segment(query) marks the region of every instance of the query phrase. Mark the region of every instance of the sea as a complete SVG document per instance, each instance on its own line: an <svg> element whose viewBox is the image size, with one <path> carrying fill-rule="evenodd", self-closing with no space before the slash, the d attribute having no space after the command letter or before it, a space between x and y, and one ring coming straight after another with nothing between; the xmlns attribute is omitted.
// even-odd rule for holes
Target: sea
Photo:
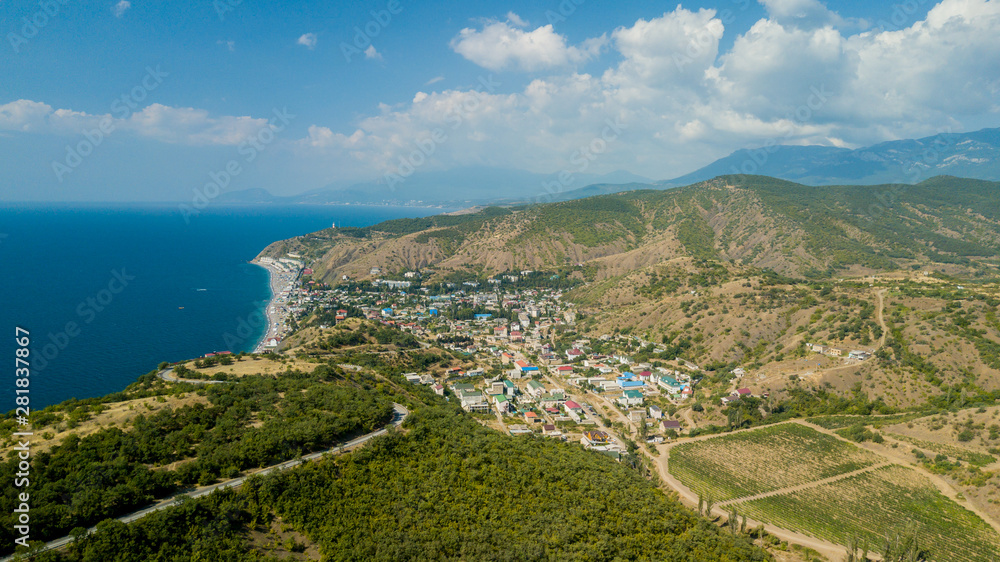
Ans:
<svg viewBox="0 0 1000 562"><path fill-rule="evenodd" d="M15 363L18 336L29 333L31 366L29 393L32 410L73 398L82 399L120 391L163 361L173 362L215 351L252 351L265 328L246 337L245 324L263 310L271 294L266 270L249 262L271 242L336 226L366 226L394 218L426 216L450 210L435 208L375 206L273 206L209 207L186 219L176 205L77 205L5 204L0 207L0 332L0 355ZM15 409L15 373L11 370L0 384L0 413Z"/></svg>

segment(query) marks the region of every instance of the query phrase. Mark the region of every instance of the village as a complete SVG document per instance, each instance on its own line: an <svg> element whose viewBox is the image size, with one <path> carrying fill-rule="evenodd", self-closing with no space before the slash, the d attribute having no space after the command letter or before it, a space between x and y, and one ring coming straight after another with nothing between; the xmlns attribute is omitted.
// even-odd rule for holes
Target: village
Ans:
<svg viewBox="0 0 1000 562"><path fill-rule="evenodd" d="M405 271L384 279L380 268L371 268L371 280L356 282L344 277L335 288L311 278L313 270L306 268L280 293L283 333L294 333L296 322L316 313L324 319L319 329L327 329L350 318L362 318L409 333L426 345L437 344L471 367L450 369L442 373L405 373L405 379L413 384L430 386L438 394L456 402L484 424L512 435L535 433L557 439L574 441L619 459L626 447L623 438L652 445L691 433L692 426L682 411L702 407L699 401L725 407L747 397L767 398L743 386L745 371L737 367L730 372L731 392L696 395L705 375L699 366L681 358L636 360L634 356L655 357L664 353L664 347L632 334L606 334L596 338L579 338L575 328L579 314L573 304L562 300L562 289L545 286L554 277L540 272L524 271L490 277L484 281L456 281L423 286L420 271ZM841 349L809 343L809 351L840 358ZM865 360L871 355L866 351L843 352L845 360ZM265 343L265 352L281 348L281 338L276 336ZM291 273L300 264L285 262Z"/></svg>

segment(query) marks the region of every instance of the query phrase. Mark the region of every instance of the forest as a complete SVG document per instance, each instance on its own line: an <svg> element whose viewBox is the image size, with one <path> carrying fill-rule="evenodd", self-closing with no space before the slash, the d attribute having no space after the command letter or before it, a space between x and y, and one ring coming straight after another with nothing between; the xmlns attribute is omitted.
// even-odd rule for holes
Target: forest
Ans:
<svg viewBox="0 0 1000 562"><path fill-rule="evenodd" d="M278 376L249 376L230 384L211 385L202 390L209 404L198 403L137 416L125 427L108 427L83 437L71 433L52 449L33 455L30 473L32 540L49 540L69 534L74 528L91 526L104 519L116 517L151 504L155 499L225 478L233 478L245 470L267 466L330 447L354 435L366 433L385 425L392 417L392 400L376 391L373 382L345 381L339 369L323 365L309 373L290 371ZM12 552L14 494L0 496L0 540L4 553ZM0 466L0 477L11 483L17 470L17 457L12 451Z"/></svg>
<svg viewBox="0 0 1000 562"><path fill-rule="evenodd" d="M553 560L608 561L624 560L747 561L771 559L745 536L728 533L692 513L633 470L577 445L535 437L510 437L484 428L452 406L433 406L414 411L404 424L405 432L394 431L355 452L307 464L295 469L249 480L239 491L229 490L188 502L126 526L117 522L102 522L98 532L78 540L67 550L42 554L41 561L217 560L267 560L247 542L250 531L268 528L277 518L305 534L328 560L457 560L508 561Z"/></svg>

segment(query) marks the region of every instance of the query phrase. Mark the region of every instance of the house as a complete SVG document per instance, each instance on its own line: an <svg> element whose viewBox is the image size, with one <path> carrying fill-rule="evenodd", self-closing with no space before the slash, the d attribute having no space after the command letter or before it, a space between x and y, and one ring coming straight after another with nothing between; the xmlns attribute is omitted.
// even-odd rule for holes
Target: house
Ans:
<svg viewBox="0 0 1000 562"><path fill-rule="evenodd" d="M580 442L586 447L601 445L605 445L609 443L610 438L608 434L602 431L594 430L584 432Z"/></svg>
<svg viewBox="0 0 1000 562"><path fill-rule="evenodd" d="M681 398L681 399L685 399L690 398L693 396L693 391L691 387L687 386L682 389L680 394Z"/></svg>
<svg viewBox="0 0 1000 562"><path fill-rule="evenodd" d="M868 351L855 350L851 350L848 356L853 359L864 360L868 359L871 355Z"/></svg>
<svg viewBox="0 0 1000 562"><path fill-rule="evenodd" d="M671 394L676 394L682 391L682 386L674 377L667 375L663 375L657 380L657 384L666 391Z"/></svg>
<svg viewBox="0 0 1000 562"><path fill-rule="evenodd" d="M746 388L741 388L737 390L736 389L735 394L741 397L750 396L752 396L750 389Z"/></svg>
<svg viewBox="0 0 1000 562"><path fill-rule="evenodd" d="M495 395L491 395L495 406L501 414L506 413L512 410L512 407L508 399L505 395L501 394L497 394Z"/></svg>
<svg viewBox="0 0 1000 562"><path fill-rule="evenodd" d="M651 405L648 407L649 413L649 417L656 419L660 419L663 417L663 413L660 407L656 405Z"/></svg>
<svg viewBox="0 0 1000 562"><path fill-rule="evenodd" d="M514 424L508 426L508 430L511 435L516 435L531 434L532 432L527 425L521 424Z"/></svg>
<svg viewBox="0 0 1000 562"><path fill-rule="evenodd" d="M410 383L415 384L420 384L421 380L420 376L416 373L406 373L402 376Z"/></svg>
<svg viewBox="0 0 1000 562"><path fill-rule="evenodd" d="M485 373L484 369L480 368L475 368L477 369L472 369L466 372L464 376L473 377L483 376L486 374Z"/></svg>
<svg viewBox="0 0 1000 562"><path fill-rule="evenodd" d="M646 414L645 410L633 410L629 412L628 417L629 421L636 423L644 423L646 418Z"/></svg>
<svg viewBox="0 0 1000 562"><path fill-rule="evenodd" d="M545 392L545 387L538 381L532 380L528 381L527 388L528 393L536 398Z"/></svg>
<svg viewBox="0 0 1000 562"><path fill-rule="evenodd" d="M444 387L440 384L436 384L432 387L434 391L434 392L439 395L444 395Z"/></svg>
<svg viewBox="0 0 1000 562"><path fill-rule="evenodd" d="M549 424L544 424L542 427L542 434L553 437L561 437L562 435L561 431L557 429L555 425Z"/></svg>
<svg viewBox="0 0 1000 562"><path fill-rule="evenodd" d="M539 367L533 366L522 360L519 360L514 363L522 373L531 373L539 371Z"/></svg>
<svg viewBox="0 0 1000 562"><path fill-rule="evenodd" d="M573 366L567 365L561 365L555 369L558 374L565 375L572 374L574 370Z"/></svg>
<svg viewBox="0 0 1000 562"><path fill-rule="evenodd" d="M724 406L728 405L739 400L739 395L730 395L721 398L721 404Z"/></svg>
<svg viewBox="0 0 1000 562"><path fill-rule="evenodd" d="M679 421L675 420L664 420L661 422L661 426L664 431L673 430L677 432L681 432L681 425Z"/></svg>
<svg viewBox="0 0 1000 562"><path fill-rule="evenodd" d="M523 342L524 338L521 331L514 330L510 332L510 338L511 342Z"/></svg>
<svg viewBox="0 0 1000 562"><path fill-rule="evenodd" d="M827 346L818 344L808 343L810 344L806 344L807 348L814 352L819 353L824 353L828 350Z"/></svg>
<svg viewBox="0 0 1000 562"><path fill-rule="evenodd" d="M508 380L503 381L504 386L504 390L503 394L509 397L513 397L516 395L517 387L512 381Z"/></svg>
<svg viewBox="0 0 1000 562"><path fill-rule="evenodd" d="M566 356L569 361L575 361L580 359L584 357L584 352L577 348L573 348L566 351Z"/></svg>
<svg viewBox="0 0 1000 562"><path fill-rule="evenodd" d="M843 354L843 350L838 348L834 348L830 347L832 348L828 348L827 353L832 356L836 356L838 357L842 355Z"/></svg>
<svg viewBox="0 0 1000 562"><path fill-rule="evenodd" d="M625 407L634 406L641 406L644 401L644 396L640 390L625 390L622 396L617 399L618 403Z"/></svg>
<svg viewBox="0 0 1000 562"><path fill-rule="evenodd" d="M645 385L642 381L637 379L633 373L627 372L620 377L617 377L617 384L619 388L623 390L628 389L634 389L641 388Z"/></svg>
<svg viewBox="0 0 1000 562"><path fill-rule="evenodd" d="M534 423L540 423L543 421L540 415L532 411L530 411L524 414L525 419L529 424Z"/></svg>

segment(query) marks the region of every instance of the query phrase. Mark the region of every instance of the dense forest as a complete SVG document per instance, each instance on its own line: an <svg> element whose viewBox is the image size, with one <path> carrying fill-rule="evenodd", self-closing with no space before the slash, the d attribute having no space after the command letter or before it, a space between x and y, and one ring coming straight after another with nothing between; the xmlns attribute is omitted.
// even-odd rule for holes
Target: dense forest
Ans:
<svg viewBox="0 0 1000 562"><path fill-rule="evenodd" d="M43 554L38 560L86 561L139 560L266 560L247 539L252 530L266 528L277 518L307 535L327 560L405 560L570 560L589 561L640 560L766 560L770 557L744 537L732 535L699 518L630 469L600 454L544 438L506 436L484 428L456 409L442 406L419 409L404 423L405 432L392 432L355 452L248 481L239 491L224 491L166 510L128 526L115 522L103 522L98 533L80 539L68 550Z"/></svg>
<svg viewBox="0 0 1000 562"><path fill-rule="evenodd" d="M231 384L213 385L198 391L205 393L208 402L161 410L151 415L137 415L126 427L109 427L83 437L71 434L50 450L35 454L31 461L32 540L49 540L67 535L74 528L91 526L102 520L134 511L174 492L236 476L248 469L263 467L329 447L353 435L369 432L385 425L392 417L392 400L374 390L375 384L364 381L345 381L340 370L324 365L309 373L290 371L278 376L250 376ZM4 552L12 552L14 494L0 496L0 540ZM19 463L13 451L0 466L0 478L12 483Z"/></svg>

